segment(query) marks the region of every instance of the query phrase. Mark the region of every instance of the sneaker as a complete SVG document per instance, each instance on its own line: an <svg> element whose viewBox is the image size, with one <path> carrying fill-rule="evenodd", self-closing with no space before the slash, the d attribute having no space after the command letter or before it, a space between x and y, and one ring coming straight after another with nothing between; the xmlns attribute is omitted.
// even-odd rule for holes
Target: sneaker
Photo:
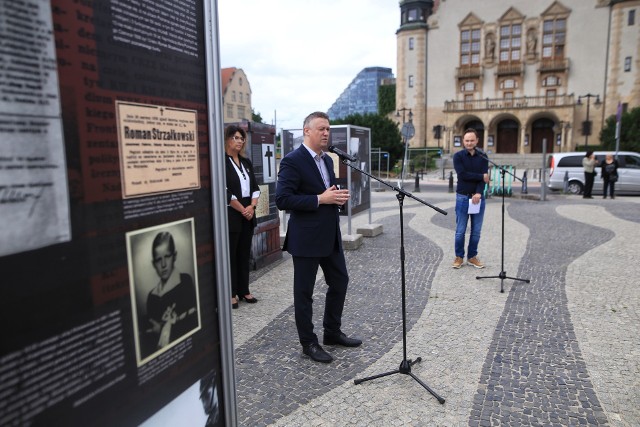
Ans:
<svg viewBox="0 0 640 427"><path fill-rule="evenodd" d="M484 268L485 266L476 256L467 260L467 264L471 265L479 269Z"/></svg>
<svg viewBox="0 0 640 427"><path fill-rule="evenodd" d="M458 269L462 267L463 263L463 258L461 257L456 257L452 265L452 268L454 268Z"/></svg>

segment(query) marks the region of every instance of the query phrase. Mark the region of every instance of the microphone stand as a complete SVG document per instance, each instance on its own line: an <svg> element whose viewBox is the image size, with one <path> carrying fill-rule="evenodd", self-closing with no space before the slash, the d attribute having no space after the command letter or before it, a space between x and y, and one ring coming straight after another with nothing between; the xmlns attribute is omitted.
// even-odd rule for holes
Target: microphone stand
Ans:
<svg viewBox="0 0 640 427"><path fill-rule="evenodd" d="M492 278L499 278L501 281L500 293L504 293L504 288L503 283L505 279L510 279L516 281L522 281L526 283L530 283L529 279L518 278L514 277L508 277L504 269L505 232L505 174L507 173L517 180L523 181L512 173L507 171L503 166L498 165L487 157L487 153L475 150L479 155L484 158L490 163L500 170L502 183L502 204L501 227L501 272L496 276L477 276L476 280Z"/></svg>
<svg viewBox="0 0 640 427"><path fill-rule="evenodd" d="M445 404L445 399L440 396L411 372L411 366L421 361L420 357L414 360L407 359L406 316L406 289L405 266L404 235L403 208L403 203L405 196L413 199L429 207L446 216L447 212L424 201L416 197L402 189L394 186L349 163L349 160L341 156L344 164L387 186L397 192L396 197L399 203L400 215L400 219L401 243L400 248L401 270L401 286L402 308L402 323L403 345L403 359L398 369L372 376L360 379L355 379L354 384L359 384L363 382L399 373L409 375L437 399L440 404Z"/></svg>

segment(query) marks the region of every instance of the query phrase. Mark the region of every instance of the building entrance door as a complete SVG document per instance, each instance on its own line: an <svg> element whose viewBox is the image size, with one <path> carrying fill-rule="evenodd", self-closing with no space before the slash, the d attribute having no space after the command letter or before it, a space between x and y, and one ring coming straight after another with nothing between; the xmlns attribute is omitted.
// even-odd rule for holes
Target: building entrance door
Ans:
<svg viewBox="0 0 640 427"><path fill-rule="evenodd" d="M484 126L482 122L478 120L474 120L469 122L464 126L465 131L467 129L473 129L476 131L478 138L478 142L477 147L482 148L480 149L484 148Z"/></svg>
<svg viewBox="0 0 640 427"><path fill-rule="evenodd" d="M496 153L517 153L518 143L518 131L519 127L517 122L508 118L498 124L497 130Z"/></svg>
<svg viewBox="0 0 640 427"><path fill-rule="evenodd" d="M553 129L554 123L552 120L544 118L545 119L539 119L532 123L531 153L542 153L542 143L543 139L547 139L546 152L550 153L554 151L554 134Z"/></svg>

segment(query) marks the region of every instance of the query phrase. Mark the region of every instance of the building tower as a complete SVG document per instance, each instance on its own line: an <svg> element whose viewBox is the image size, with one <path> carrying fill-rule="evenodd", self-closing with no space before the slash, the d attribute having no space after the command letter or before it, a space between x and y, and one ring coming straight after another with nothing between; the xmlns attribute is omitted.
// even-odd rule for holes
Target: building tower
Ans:
<svg viewBox="0 0 640 427"><path fill-rule="evenodd" d="M415 136L409 141L411 147L426 147L427 139L426 107L427 85L427 43L428 29L427 20L434 10L434 0L400 0L401 18L400 27L397 31L397 68L396 91L396 107L399 113L397 119L401 127L404 121L408 121L410 111L415 129Z"/></svg>

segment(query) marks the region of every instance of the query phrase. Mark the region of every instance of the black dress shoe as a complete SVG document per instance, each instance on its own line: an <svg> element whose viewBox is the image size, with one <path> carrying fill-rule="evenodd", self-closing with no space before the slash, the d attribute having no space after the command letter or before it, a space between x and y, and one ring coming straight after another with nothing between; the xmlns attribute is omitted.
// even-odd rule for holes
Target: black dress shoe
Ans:
<svg viewBox="0 0 640 427"><path fill-rule="evenodd" d="M325 334L323 338L323 344L328 345L339 345L347 347L357 347L362 344L362 340L354 338L347 337L344 333L341 332L337 335Z"/></svg>
<svg viewBox="0 0 640 427"><path fill-rule="evenodd" d="M303 347L303 353L308 356L313 360L317 362L324 363L329 363L334 359L317 343L313 343Z"/></svg>
<svg viewBox="0 0 640 427"><path fill-rule="evenodd" d="M258 301L258 299L252 296L253 297L248 298L245 296L239 296L239 300L244 301L251 304L259 302Z"/></svg>

